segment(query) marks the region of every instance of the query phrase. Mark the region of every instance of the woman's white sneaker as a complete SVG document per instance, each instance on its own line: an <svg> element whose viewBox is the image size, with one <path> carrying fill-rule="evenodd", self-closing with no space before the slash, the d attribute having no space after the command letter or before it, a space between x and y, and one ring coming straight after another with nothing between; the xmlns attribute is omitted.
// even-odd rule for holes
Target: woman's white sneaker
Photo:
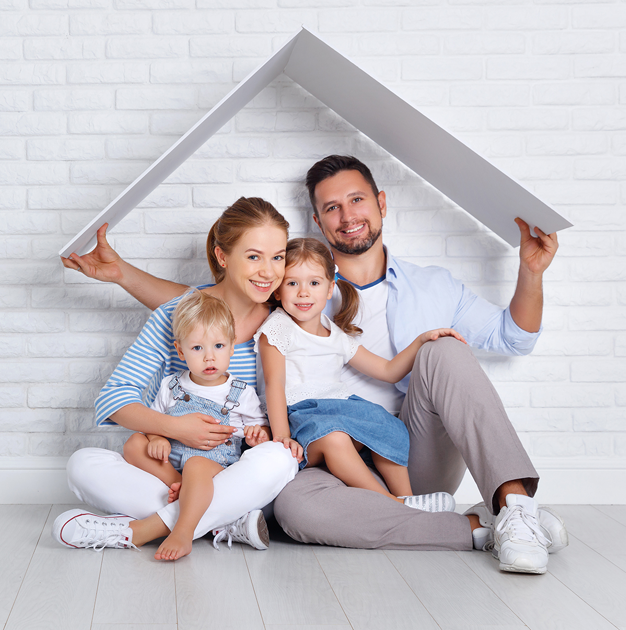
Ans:
<svg viewBox="0 0 626 630"><path fill-rule="evenodd" d="M431 512L453 512L456 506L455 500L452 495L445 492L437 492L422 495L404 496L397 497L404 500L404 504L414 509Z"/></svg>
<svg viewBox="0 0 626 630"><path fill-rule="evenodd" d="M237 520L223 527L213 530L214 539L213 544L215 548L219 550L219 542L226 540L230 549L233 541L247 544L258 550L266 550L269 546L269 534L266 522L262 510L253 510Z"/></svg>
<svg viewBox="0 0 626 630"><path fill-rule="evenodd" d="M59 543L70 548L90 548L96 551L102 551L105 547L118 548L137 548L132 542L133 533L129 525L134 518L122 515L102 516L77 509L73 509L63 513L55 519L52 529L52 536Z"/></svg>

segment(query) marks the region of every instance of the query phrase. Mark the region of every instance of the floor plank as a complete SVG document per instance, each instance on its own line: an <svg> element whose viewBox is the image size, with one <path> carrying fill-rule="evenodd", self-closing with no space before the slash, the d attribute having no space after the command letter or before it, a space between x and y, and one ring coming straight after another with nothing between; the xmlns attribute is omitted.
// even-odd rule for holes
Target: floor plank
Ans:
<svg viewBox="0 0 626 630"><path fill-rule="evenodd" d="M442 629L449 630L472 630L526 627L524 623L480 580L461 558L466 553L456 552L385 551L387 555L398 571Z"/></svg>
<svg viewBox="0 0 626 630"><path fill-rule="evenodd" d="M598 505L594 507L615 520L626 526L626 505Z"/></svg>
<svg viewBox="0 0 626 630"><path fill-rule="evenodd" d="M280 625L270 624L265 626L265 630L352 630L352 626L348 624L349 625L295 625L291 624L285 625Z"/></svg>
<svg viewBox="0 0 626 630"><path fill-rule="evenodd" d="M129 549L114 549L108 548L104 550L101 576L95 608L93 622L101 624L173 624L177 623L176 610L176 591L174 575L174 563L157 561L153 556L158 547L158 543L150 543L139 550Z"/></svg>
<svg viewBox="0 0 626 630"><path fill-rule="evenodd" d="M565 550L551 555L548 568L550 573L580 597L599 613L620 629L626 629L626 573L572 535L570 535L570 544Z"/></svg>
<svg viewBox="0 0 626 630"><path fill-rule="evenodd" d="M268 551L260 551L247 547L243 548L246 561L265 625L316 625L348 624L348 621L313 552L313 547L273 541Z"/></svg>
<svg viewBox="0 0 626 630"><path fill-rule="evenodd" d="M626 571L626 526L604 513L591 506L583 506L561 505L554 508L564 520L569 533L576 537L621 569Z"/></svg>
<svg viewBox="0 0 626 630"><path fill-rule="evenodd" d="M35 550L50 511L51 505L0 505L0 557L4 559L0 573L0 627L4 626L8 618Z"/></svg>
<svg viewBox="0 0 626 630"><path fill-rule="evenodd" d="M5 628L9 630L85 630L91 626L94 605L102 561L102 555L89 550L77 550L64 548L51 538L50 533L53 521L58 515L73 506L54 505L44 526L43 532L31 561Z"/></svg>
<svg viewBox="0 0 626 630"><path fill-rule="evenodd" d="M458 555L494 593L532 630L615 630L615 626L611 624L553 576L549 572L543 575L536 575L500 572L498 568L498 561L488 552L471 552Z"/></svg>
<svg viewBox="0 0 626 630"><path fill-rule="evenodd" d="M175 563L178 620L178 630L201 630L206 628L209 619L211 627L221 630L264 630L263 622L241 546L235 543L229 551L227 544L222 544L220 552L214 549L210 540L201 539L194 542L193 550L190 555Z"/></svg>
<svg viewBox="0 0 626 630"><path fill-rule="evenodd" d="M178 630L177 624L93 624L90 630Z"/></svg>
<svg viewBox="0 0 626 630"><path fill-rule="evenodd" d="M398 572L383 551L322 548L317 548L315 552L320 564L347 616L349 621L355 630L396 630L421 628L419 630L437 629L437 625L429 613Z"/></svg>

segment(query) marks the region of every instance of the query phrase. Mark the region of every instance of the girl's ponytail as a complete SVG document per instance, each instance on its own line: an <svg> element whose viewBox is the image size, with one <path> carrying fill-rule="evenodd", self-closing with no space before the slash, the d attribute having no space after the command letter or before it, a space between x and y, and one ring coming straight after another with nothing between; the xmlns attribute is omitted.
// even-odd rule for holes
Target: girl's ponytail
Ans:
<svg viewBox="0 0 626 630"><path fill-rule="evenodd" d="M362 329L352 323L358 314L360 298L357 291L349 282L337 278L336 283L340 291L342 297L342 301L340 309L333 318L334 322L341 330L349 335L353 336L362 334Z"/></svg>

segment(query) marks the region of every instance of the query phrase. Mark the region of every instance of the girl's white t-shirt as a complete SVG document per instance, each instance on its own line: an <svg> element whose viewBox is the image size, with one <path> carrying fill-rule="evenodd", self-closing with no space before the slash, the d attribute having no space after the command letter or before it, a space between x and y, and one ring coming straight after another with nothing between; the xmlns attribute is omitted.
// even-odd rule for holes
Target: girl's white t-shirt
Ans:
<svg viewBox="0 0 626 630"><path fill-rule="evenodd" d="M259 399L253 387L249 385L241 392L238 401L239 405L230 412L229 424L237 429L232 436L243 438L243 427L250 425L268 425L267 419L261 408ZM225 383L215 386L202 386L191 381L188 370L180 377L180 385L184 391L202 398L210 400L222 406L226 400L234 377L230 375ZM169 375L163 379L155 400L151 408L162 413L167 413L167 410L174 406L177 402L173 397L172 390L168 387L175 375Z"/></svg>
<svg viewBox="0 0 626 630"><path fill-rule="evenodd" d="M322 325L331 332L329 337L322 337L308 333L299 327L283 309L279 308L270 314L254 336L255 349L258 353L258 342L262 333L266 336L270 344L278 349L285 357L285 376L286 384L285 391L288 406L305 399L346 399L353 393L341 381L342 367L352 359L360 344L358 340L346 334L322 314ZM264 404L264 396L260 397Z"/></svg>

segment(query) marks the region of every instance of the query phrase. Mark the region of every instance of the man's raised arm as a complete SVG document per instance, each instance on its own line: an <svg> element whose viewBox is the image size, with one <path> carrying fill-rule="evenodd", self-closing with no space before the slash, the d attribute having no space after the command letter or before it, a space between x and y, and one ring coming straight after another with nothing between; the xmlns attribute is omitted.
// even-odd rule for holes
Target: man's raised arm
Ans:
<svg viewBox="0 0 626 630"><path fill-rule="evenodd" d="M517 326L525 331L534 333L539 331L541 326L543 307L543 297L542 280L543 274L552 261L558 248L558 242L556 233L548 235L542 232L539 228L535 228L537 238L532 236L528 224L518 218L515 220L521 232L520 253L520 267L516 289L509 308L512 317Z"/></svg>
<svg viewBox="0 0 626 630"><path fill-rule="evenodd" d="M97 243L95 248L89 253L82 256L73 253L67 258L61 257L62 263L66 268L78 271L89 277L100 281L118 284L137 300L152 310L182 294L189 288L188 286L161 279L151 275L131 265L122 259L109 245L106 238L106 230L109 225L105 223L97 232Z"/></svg>

